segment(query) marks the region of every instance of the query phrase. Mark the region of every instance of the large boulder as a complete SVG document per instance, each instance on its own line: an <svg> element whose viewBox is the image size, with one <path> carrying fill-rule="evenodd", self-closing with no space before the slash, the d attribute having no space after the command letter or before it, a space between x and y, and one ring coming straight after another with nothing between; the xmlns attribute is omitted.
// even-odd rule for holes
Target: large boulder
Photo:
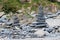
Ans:
<svg viewBox="0 0 60 40"><path fill-rule="evenodd" d="M46 20L46 22L49 26L50 27L55 27L58 26L56 27L60 26L60 19L56 19L50 18Z"/></svg>
<svg viewBox="0 0 60 40"><path fill-rule="evenodd" d="M46 31L44 31L40 29L41 30L37 30L34 34L35 34L40 37L43 37L47 34L49 33Z"/></svg>
<svg viewBox="0 0 60 40"><path fill-rule="evenodd" d="M56 0L59 2L60 2L60 0Z"/></svg>

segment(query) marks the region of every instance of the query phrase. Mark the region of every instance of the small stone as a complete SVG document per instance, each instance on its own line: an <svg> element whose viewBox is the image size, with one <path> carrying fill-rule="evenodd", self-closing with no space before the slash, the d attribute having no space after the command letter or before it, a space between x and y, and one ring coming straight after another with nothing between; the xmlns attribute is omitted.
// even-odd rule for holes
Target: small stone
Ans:
<svg viewBox="0 0 60 40"><path fill-rule="evenodd" d="M22 13L23 11L24 10L19 10L16 12Z"/></svg>

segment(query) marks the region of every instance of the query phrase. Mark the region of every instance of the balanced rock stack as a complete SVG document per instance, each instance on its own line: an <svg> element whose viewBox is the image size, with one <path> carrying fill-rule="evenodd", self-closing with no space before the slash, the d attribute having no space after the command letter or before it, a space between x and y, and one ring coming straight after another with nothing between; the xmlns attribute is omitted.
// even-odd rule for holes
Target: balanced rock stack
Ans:
<svg viewBox="0 0 60 40"><path fill-rule="evenodd" d="M44 16L43 7L41 5L39 8L39 12L37 16L36 14L36 20L37 18L36 22L32 23L33 25L32 26L40 28L41 27L46 27L45 17Z"/></svg>
<svg viewBox="0 0 60 40"><path fill-rule="evenodd" d="M18 17L15 15L13 17L13 22L12 26L20 26Z"/></svg>

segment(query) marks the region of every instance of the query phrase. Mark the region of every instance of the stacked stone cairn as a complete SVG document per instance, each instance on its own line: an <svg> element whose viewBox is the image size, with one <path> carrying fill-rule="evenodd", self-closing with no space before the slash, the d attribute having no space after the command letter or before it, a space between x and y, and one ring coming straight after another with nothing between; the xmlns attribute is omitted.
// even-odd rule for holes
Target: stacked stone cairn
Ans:
<svg viewBox="0 0 60 40"><path fill-rule="evenodd" d="M44 16L43 7L41 6L40 5L38 15L36 15L36 20L37 18L36 22L35 22L31 24L35 24L31 26L33 27L33 26L38 28L45 27L46 27L45 17Z"/></svg>

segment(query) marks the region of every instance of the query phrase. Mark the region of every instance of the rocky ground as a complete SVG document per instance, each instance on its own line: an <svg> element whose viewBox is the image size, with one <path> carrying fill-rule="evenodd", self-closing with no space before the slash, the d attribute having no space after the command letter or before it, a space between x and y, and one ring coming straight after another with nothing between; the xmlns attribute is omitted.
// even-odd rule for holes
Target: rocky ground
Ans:
<svg viewBox="0 0 60 40"><path fill-rule="evenodd" d="M19 20L16 15L14 15L13 18L12 18L13 20L8 20L6 19L6 15L3 16L0 18L0 40L59 40L60 39L60 15L57 14L55 15L55 18L53 14L52 17L51 16L49 16L50 18L46 18L46 22L48 25L47 25L47 28L34 28L29 26L29 25L23 24L24 22L21 20L22 22L21 23L19 23ZM32 23L33 21L31 21L32 19L29 19L29 21L26 22L24 19L24 17L25 19L28 19L26 16L21 17L23 18L24 21L25 21L25 23L29 24L27 22L29 22L30 20ZM22 25L19 25L19 24L22 24ZM13 24L11 25L11 24ZM16 24L18 24L16 25ZM57 16L58 15L58 16ZM22 23L23 22L23 23ZM20 27L21 26L21 27ZM21 27L22 27L22 28Z"/></svg>
<svg viewBox="0 0 60 40"><path fill-rule="evenodd" d="M49 36L51 37L48 36L44 38L28 38L20 39L22 38L18 39L14 39L5 37L6 38L0 38L0 40L60 40L60 36L53 36L55 37L51 36L53 37Z"/></svg>

